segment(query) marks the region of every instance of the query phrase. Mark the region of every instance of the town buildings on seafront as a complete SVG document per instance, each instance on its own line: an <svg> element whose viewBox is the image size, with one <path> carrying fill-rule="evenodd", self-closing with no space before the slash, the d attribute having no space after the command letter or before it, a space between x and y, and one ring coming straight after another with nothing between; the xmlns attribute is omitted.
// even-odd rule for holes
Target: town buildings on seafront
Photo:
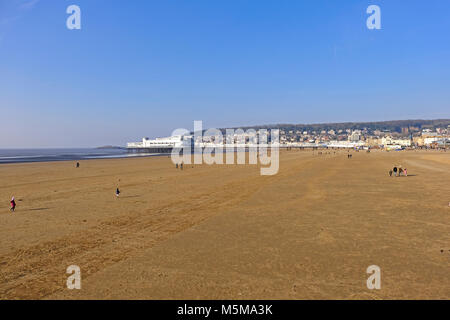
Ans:
<svg viewBox="0 0 450 320"><path fill-rule="evenodd" d="M449 126L441 128L419 130L411 127L401 128L400 132L395 132L375 130L371 131L366 128L355 130L348 129L312 131L288 130L280 130L279 139L279 146L282 148L338 148L365 149L376 148L390 150L399 150L409 148L450 148L450 124ZM224 130L222 137L202 134L196 137L190 135L151 139L145 138L140 142L131 142L127 144L127 148L131 151L140 152L167 152L176 147L190 146L203 147L216 147L223 144L230 144L230 142L235 145L250 144L254 141L254 137L259 135L263 129L259 130L250 129L238 134L234 131L233 135L228 136Z"/></svg>

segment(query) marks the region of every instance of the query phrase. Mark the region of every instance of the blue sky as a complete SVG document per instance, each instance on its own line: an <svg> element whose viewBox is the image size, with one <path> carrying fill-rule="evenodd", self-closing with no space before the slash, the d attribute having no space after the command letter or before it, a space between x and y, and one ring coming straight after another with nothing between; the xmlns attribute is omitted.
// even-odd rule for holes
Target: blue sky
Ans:
<svg viewBox="0 0 450 320"><path fill-rule="evenodd" d="M192 129L194 120L203 120L205 127L222 127L280 123L304 123L381 120L450 118L450 18L450 0L417 1L391 0L387 1L285 0L186 0L182 1L122 0L0 0L0 148L23 147L81 147L111 144L120 145L148 136L152 137L169 135L176 128ZM76 3L81 9L82 30L67 30L66 25L66 7ZM366 9L371 3L381 7L382 30L368 30Z"/></svg>

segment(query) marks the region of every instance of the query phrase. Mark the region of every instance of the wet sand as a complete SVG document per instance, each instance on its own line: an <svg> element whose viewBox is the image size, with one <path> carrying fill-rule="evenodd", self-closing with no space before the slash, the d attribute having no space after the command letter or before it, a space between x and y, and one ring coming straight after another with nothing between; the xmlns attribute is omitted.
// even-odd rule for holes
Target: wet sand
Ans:
<svg viewBox="0 0 450 320"><path fill-rule="evenodd" d="M259 166L225 165L219 166L197 165L177 171L168 157L82 161L80 169L75 168L75 162L62 162L0 165L0 197L3 208L0 213L0 298L5 299L283 299L450 299L450 153L432 151L374 152L353 152L353 158L347 159L347 151L319 155L310 151L281 151L279 173L274 176L260 176ZM81 266L82 290L68 290L66 268L70 265ZM381 290L368 290L366 268L377 264L381 269ZM408 169L408 177L389 178L388 171L396 163ZM12 194L17 198L17 212L10 214L8 206ZM113 195L118 185L122 192L118 199Z"/></svg>

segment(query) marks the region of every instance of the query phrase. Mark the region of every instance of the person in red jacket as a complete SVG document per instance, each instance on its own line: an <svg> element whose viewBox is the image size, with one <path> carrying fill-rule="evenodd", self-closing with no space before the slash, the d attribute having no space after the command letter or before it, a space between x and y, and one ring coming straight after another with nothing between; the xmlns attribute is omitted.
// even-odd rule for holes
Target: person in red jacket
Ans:
<svg viewBox="0 0 450 320"><path fill-rule="evenodd" d="M15 209L16 206L15 199L13 196L10 202L11 206L10 211L13 211L14 213Z"/></svg>

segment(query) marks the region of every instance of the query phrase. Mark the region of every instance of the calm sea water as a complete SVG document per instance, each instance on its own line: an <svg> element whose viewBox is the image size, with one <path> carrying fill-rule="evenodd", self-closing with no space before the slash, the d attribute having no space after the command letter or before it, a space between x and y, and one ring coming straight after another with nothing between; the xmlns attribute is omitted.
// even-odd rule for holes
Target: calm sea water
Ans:
<svg viewBox="0 0 450 320"><path fill-rule="evenodd" d="M95 149L81 148L79 149L0 149L0 164L9 163L35 162L52 161L82 160L95 159L117 158L126 157L151 156L158 154L134 153L129 153L124 149Z"/></svg>

